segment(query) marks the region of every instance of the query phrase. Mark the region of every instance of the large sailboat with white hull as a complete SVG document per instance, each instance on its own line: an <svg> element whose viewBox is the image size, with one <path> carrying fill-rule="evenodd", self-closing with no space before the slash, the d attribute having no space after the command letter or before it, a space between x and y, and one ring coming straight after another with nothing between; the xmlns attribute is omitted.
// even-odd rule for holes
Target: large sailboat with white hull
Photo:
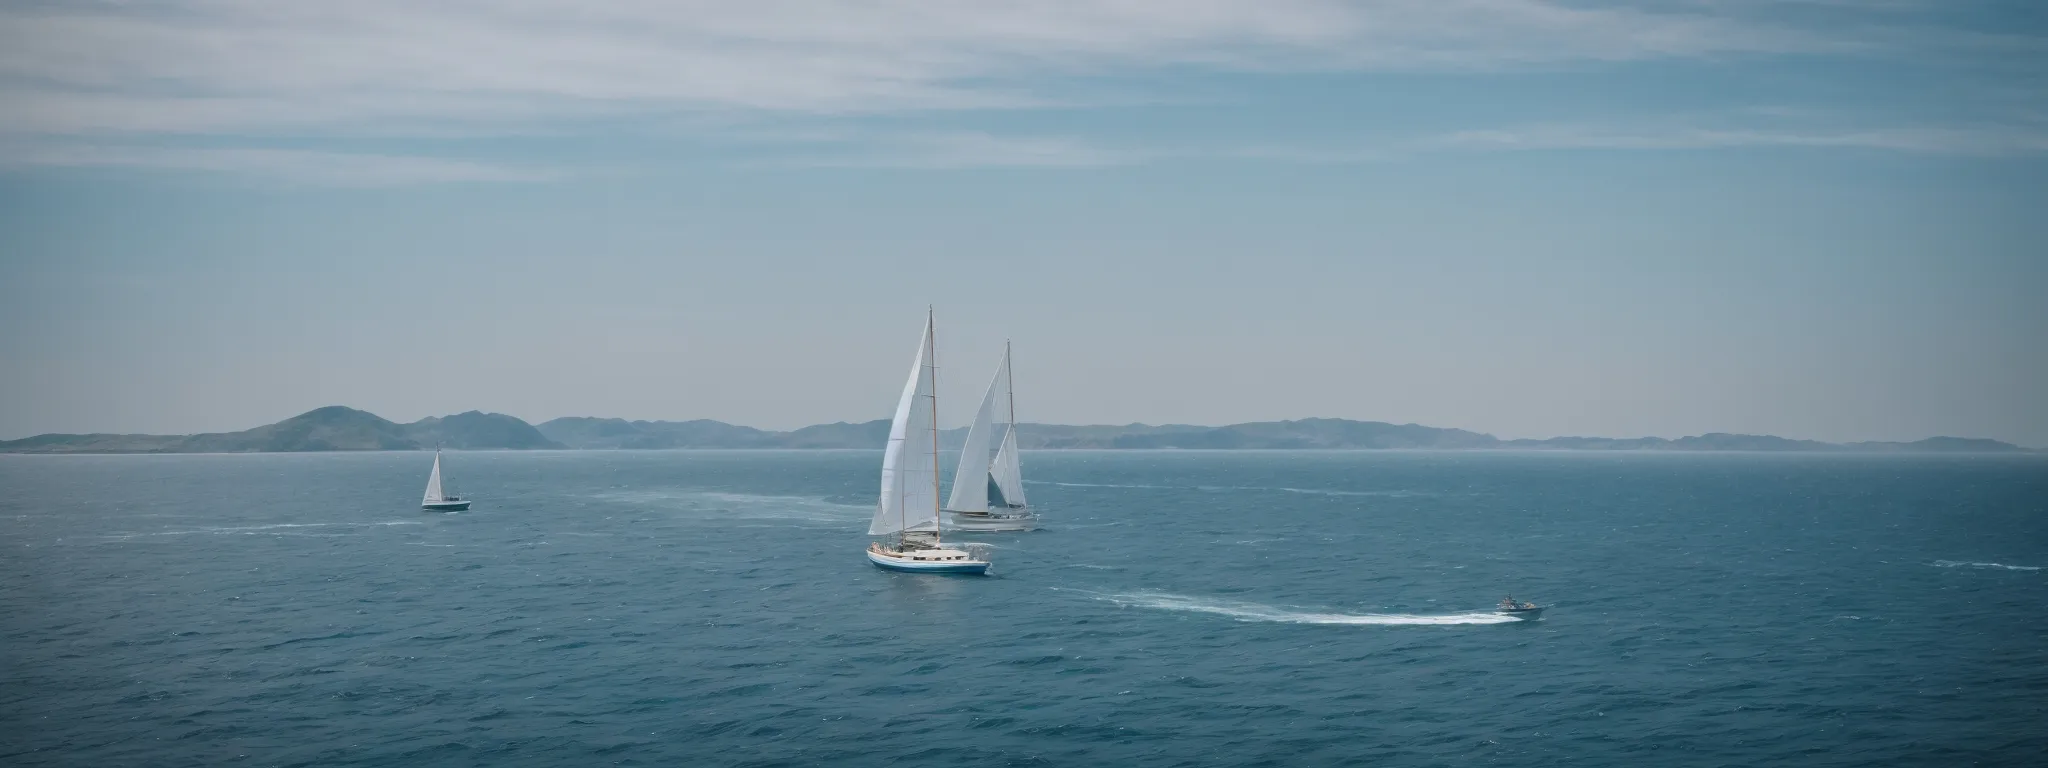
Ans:
<svg viewBox="0 0 2048 768"><path fill-rule="evenodd" d="M958 529L978 531L1028 531L1036 527L1037 515L1028 507L1023 488L1016 433L1016 420L1010 346L1006 343L1002 361L988 387L968 433L956 471L953 488L945 508Z"/></svg>
<svg viewBox="0 0 2048 768"><path fill-rule="evenodd" d="M870 543L866 554L872 563L887 570L928 573L985 574L991 566L985 554L943 545L940 515L934 326L930 311L911 373L896 408L883 460L879 503L869 529L870 537L890 537Z"/></svg>

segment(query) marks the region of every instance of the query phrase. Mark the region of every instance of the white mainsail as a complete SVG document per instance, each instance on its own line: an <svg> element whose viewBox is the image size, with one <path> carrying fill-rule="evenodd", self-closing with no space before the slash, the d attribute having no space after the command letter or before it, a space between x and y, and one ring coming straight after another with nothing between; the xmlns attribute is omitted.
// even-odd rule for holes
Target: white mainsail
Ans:
<svg viewBox="0 0 2048 768"><path fill-rule="evenodd" d="M1013 508L1026 507L1015 433L1016 429L1010 351L1006 344L1005 354L985 394L962 451L947 509L964 512L986 512L991 509L991 493L1001 497L1001 505ZM992 449L997 451L992 461L989 455Z"/></svg>
<svg viewBox="0 0 2048 768"><path fill-rule="evenodd" d="M998 369L986 392L970 428L956 469L954 483L946 508L953 511L984 512L989 510L990 453L994 436L993 412L999 387L1005 382L1007 363Z"/></svg>
<svg viewBox="0 0 2048 768"><path fill-rule="evenodd" d="M1006 431L1000 448L989 473L1006 504L1012 507L1023 507L1027 506L1022 483L1015 424L1011 423Z"/></svg>
<svg viewBox="0 0 2048 768"><path fill-rule="evenodd" d="M430 476L423 499L423 503L429 504L441 502L445 500L442 481L440 452L437 451Z"/></svg>
<svg viewBox="0 0 2048 768"><path fill-rule="evenodd" d="M933 327L929 317L911 372L894 415L883 461L880 500L868 533L873 537L910 531L938 531L937 448L935 429L935 371L930 362L933 356Z"/></svg>

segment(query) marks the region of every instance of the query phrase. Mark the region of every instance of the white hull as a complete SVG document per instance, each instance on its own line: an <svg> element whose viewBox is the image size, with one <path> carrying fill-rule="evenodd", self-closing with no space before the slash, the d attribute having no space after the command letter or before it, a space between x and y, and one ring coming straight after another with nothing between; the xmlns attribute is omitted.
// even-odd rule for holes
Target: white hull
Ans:
<svg viewBox="0 0 2048 768"><path fill-rule="evenodd" d="M934 553L949 552L942 550L924 550L915 555L892 553L871 548L866 553L868 558L876 566L891 570L922 573L985 575L990 565L987 561L975 560L971 558L952 560L917 560L918 555L930 557ZM965 553L952 552L951 554L965 555Z"/></svg>
<svg viewBox="0 0 2048 768"><path fill-rule="evenodd" d="M1037 518L1035 514L1027 513L1012 513L1004 515L995 515L957 511L950 513L953 527L958 530L984 532L1018 532L1035 530L1037 526Z"/></svg>

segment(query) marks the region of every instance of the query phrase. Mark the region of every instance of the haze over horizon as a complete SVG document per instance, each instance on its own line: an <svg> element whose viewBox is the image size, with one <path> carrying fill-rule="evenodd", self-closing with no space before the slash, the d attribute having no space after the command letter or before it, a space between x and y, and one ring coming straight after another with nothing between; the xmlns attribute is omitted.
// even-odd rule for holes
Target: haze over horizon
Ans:
<svg viewBox="0 0 2048 768"><path fill-rule="evenodd" d="M1482 429L1457 428L1473 433L1488 434L1503 440L1524 439L1543 440L1557 438L1611 438L1625 440L1640 438L1663 438L1669 440L1687 437L1695 437L1712 433L1697 433L1693 435L1554 435L1538 436L1502 435ZM1043 424L1055 427L1188 426L1207 427L1226 427L1245 423L1222 424L1164 423L1140 425L1131 422L1086 424L1060 424L1056 422L1027 421L1026 424ZM836 423L855 424L872 424L888 420L886 414L873 419L846 419L787 427L758 427L754 425L726 423L741 427L750 427L775 432L788 433L804 427L823 426ZM159 434L165 436L204 434L238 433L251 428L267 426L295 417L313 415L311 410L262 424L247 427L206 430L196 432ZM618 419L638 423L683 423L695 421L700 419L673 419L647 420L628 417L586 414L582 415L569 415L554 418L575 418ZM414 418L390 418L373 412L365 411L391 422L403 425L413 423L427 418L446 417L454 414L436 414ZM1351 421L1387 423L1440 429L1439 425L1418 424L1372 419L1355 419ZM965 430L965 422L942 421L941 428L951 431ZM1330 417L1301 417L1297 419L1282 419L1262 420L1258 423L1286 422ZM1863 442L1880 443L1911 443L1915 440L1899 440L1895 441L1839 441L1843 444ZM547 423L550 419L520 419L526 423L537 426ZM1759 436L1777 437L1798 440L1809 439L1794 435L1764 435L1753 433ZM2021 448L2033 450L2048 450L2048 446L2033 446L2018 444ZM1931 435L1927 438L1969 438L1969 436ZM138 450L125 446L112 452L119 453ZM106 450L106 446L97 446L95 450L86 453L96 453ZM113 432L101 434L135 434L131 432ZM0 437L0 442L20 438ZM1032 446L1026 446L1026 450L1032 450ZM324 409L338 406L325 406Z"/></svg>
<svg viewBox="0 0 2048 768"><path fill-rule="evenodd" d="M937 305L944 421L959 425L1012 338L1021 421L1070 424L1225 423L1329 417L1460 428L1511 438L1749 433L1839 442L1961 436L2048 447L2048 110L2048 11L2011 2L1664 2L1638 6L1541 0L870 4L824 2L545 5L357 3L334 7L214 1L0 9L0 440L54 432L188 433L242 430L336 403L402 422L476 409L541 421L561 416L718 420L770 430L887 417L907 371L925 305Z"/></svg>

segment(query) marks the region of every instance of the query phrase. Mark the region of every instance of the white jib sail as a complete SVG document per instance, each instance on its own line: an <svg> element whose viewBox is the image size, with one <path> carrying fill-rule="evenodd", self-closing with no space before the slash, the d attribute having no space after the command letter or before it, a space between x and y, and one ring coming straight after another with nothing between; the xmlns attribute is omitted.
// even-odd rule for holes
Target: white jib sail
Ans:
<svg viewBox="0 0 2048 768"><path fill-rule="evenodd" d="M988 492L990 457L995 428L993 422L998 390L1006 380L1006 362L997 371L986 392L970 428L956 469L954 483L946 508L953 511L986 512L989 508Z"/></svg>
<svg viewBox="0 0 2048 768"><path fill-rule="evenodd" d="M437 451L423 499L423 503L436 503L444 500L442 480L440 455Z"/></svg>
<svg viewBox="0 0 2048 768"><path fill-rule="evenodd" d="M1027 506L1022 483L1015 424L1011 423L1005 432L1002 443L989 473L1007 504L1013 507L1022 507Z"/></svg>
<svg viewBox="0 0 2048 768"><path fill-rule="evenodd" d="M930 365L932 354L932 329L929 319L914 363L894 415L882 467L880 496L877 511L870 525L869 535L879 536L908 531L936 531L938 526L937 492L935 479L936 445L934 431L933 372Z"/></svg>

